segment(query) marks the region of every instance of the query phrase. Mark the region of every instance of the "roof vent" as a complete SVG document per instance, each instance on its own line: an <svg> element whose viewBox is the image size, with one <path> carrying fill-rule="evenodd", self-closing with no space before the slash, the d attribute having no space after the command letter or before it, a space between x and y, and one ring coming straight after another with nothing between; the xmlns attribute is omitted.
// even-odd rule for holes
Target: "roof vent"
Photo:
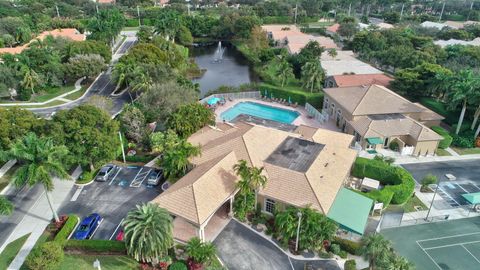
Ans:
<svg viewBox="0 0 480 270"><path fill-rule="evenodd" d="M324 167L327 167L329 163L325 163Z"/></svg>

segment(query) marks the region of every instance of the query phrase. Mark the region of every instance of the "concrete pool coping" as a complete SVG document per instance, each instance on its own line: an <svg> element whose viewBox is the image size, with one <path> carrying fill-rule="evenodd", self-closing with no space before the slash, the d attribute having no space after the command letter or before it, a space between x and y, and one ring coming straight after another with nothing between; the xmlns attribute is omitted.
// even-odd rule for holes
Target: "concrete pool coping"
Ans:
<svg viewBox="0 0 480 270"><path fill-rule="evenodd" d="M223 122L223 119L221 119L221 114L234 106L239 103L244 102L252 102L268 106L280 108L281 109L297 111L300 115L290 124L297 126L304 125L316 128L322 128L330 130L339 132L340 131L335 125L333 121L328 121L324 123L320 123L314 119L308 117L308 113L303 106L299 106L295 108L287 105L281 104L274 102L270 102L258 99L250 98L244 98L240 99L235 99L232 101L228 101L223 105L219 105L215 110L216 122Z"/></svg>

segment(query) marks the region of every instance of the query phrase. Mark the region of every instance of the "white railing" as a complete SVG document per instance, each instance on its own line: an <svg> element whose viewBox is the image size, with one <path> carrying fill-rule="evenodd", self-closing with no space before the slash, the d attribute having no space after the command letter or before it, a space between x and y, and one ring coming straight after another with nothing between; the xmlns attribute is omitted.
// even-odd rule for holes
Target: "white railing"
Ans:
<svg viewBox="0 0 480 270"><path fill-rule="evenodd" d="M200 103L204 104L208 102L208 100L215 97L219 98L223 98L227 100L230 99L243 99L248 98L257 99L261 97L260 91L250 91L248 92L242 92L228 93L224 93L214 94L207 96L200 100Z"/></svg>
<svg viewBox="0 0 480 270"><path fill-rule="evenodd" d="M321 123L323 123L328 120L328 114L325 113L327 112L320 112L310 104L308 103L305 104L305 109L310 117L311 117Z"/></svg>

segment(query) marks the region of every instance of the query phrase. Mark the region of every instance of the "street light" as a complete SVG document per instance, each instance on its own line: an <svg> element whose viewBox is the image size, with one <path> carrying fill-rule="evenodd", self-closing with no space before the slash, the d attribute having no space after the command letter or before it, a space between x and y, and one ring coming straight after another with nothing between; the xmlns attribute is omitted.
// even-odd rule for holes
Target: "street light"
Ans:
<svg viewBox="0 0 480 270"><path fill-rule="evenodd" d="M301 223L302 214L299 210L299 212L297 212L297 217L299 218L298 222L297 233L296 240L295 251L298 252L299 235L300 231L300 227Z"/></svg>
<svg viewBox="0 0 480 270"><path fill-rule="evenodd" d="M436 188L434 192L433 198L431 203L429 209L425 218L425 222L426 220L428 223L428 218L430 213L433 206L434 201L440 185L441 181L442 180L438 179Z"/></svg>

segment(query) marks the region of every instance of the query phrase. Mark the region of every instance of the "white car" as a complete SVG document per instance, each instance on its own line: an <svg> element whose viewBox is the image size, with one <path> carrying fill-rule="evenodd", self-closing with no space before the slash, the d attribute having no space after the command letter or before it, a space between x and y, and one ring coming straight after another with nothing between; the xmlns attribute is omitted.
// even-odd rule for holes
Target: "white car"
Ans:
<svg viewBox="0 0 480 270"><path fill-rule="evenodd" d="M96 181L100 181L104 182L108 180L108 179L113 173L117 167L118 166L111 164L109 164L102 167L95 178Z"/></svg>

